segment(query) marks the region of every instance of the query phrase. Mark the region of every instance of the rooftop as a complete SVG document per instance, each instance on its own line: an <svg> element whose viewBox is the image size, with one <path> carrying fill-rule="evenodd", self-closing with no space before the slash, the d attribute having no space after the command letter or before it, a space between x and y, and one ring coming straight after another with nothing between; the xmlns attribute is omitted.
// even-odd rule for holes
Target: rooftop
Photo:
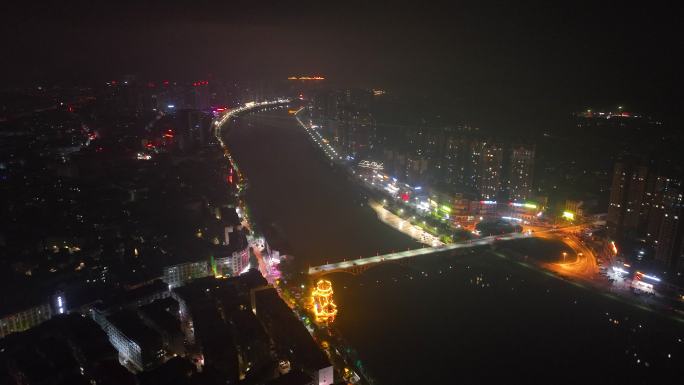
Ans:
<svg viewBox="0 0 684 385"><path fill-rule="evenodd" d="M138 316L136 313L130 310L122 310L108 317L108 320L122 333L129 338L134 341L140 346L141 350L150 349L157 350L161 348L162 344L161 338L156 331L146 326Z"/></svg>
<svg viewBox="0 0 684 385"><path fill-rule="evenodd" d="M269 287L254 291L254 306L256 310L256 316L261 320L270 336L279 347L282 353L291 356L294 364L306 369L317 370L330 366L330 362L325 354L316 343L303 324L294 313L280 297L274 288Z"/></svg>
<svg viewBox="0 0 684 385"><path fill-rule="evenodd" d="M266 385L309 385L314 383L312 377L300 370L293 370L288 373L280 376L266 383Z"/></svg>

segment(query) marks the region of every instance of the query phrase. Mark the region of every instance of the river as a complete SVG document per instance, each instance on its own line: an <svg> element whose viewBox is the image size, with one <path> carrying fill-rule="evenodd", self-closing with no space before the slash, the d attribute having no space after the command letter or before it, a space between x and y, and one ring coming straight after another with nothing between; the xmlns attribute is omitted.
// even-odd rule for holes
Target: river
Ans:
<svg viewBox="0 0 684 385"><path fill-rule="evenodd" d="M361 190L347 181L344 172L331 166L310 143L302 130L293 119L281 111L246 115L230 127L228 135L228 144L242 171L248 180L247 202L259 230L265 234L273 248L313 265L367 256L420 247L418 243L378 221L375 212L369 208Z"/></svg>
<svg viewBox="0 0 684 385"><path fill-rule="evenodd" d="M570 283L510 258L509 245L496 252L485 249L469 250L458 253L417 258L406 266L389 264L371 269L359 276L330 274L340 311L335 325L361 357L361 364L378 384L434 384L506 382L515 383L681 383L684 329L681 322L634 306L591 289ZM249 181L247 199L254 219L274 247L312 265L415 247L414 242L380 222L364 203L363 193L340 172L331 167L292 118L283 111L270 111L242 117L229 130L227 143ZM557 253L552 245L532 245L530 254Z"/></svg>

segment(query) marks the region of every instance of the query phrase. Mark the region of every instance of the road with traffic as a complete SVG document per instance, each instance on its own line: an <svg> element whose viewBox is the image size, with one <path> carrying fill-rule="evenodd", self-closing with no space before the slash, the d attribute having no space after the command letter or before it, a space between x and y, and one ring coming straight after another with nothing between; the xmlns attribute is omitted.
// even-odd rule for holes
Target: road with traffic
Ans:
<svg viewBox="0 0 684 385"><path fill-rule="evenodd" d="M251 231L253 226L248 214L246 203L244 197L245 180L236 162L233 158L223 138L224 136L223 130L230 121L241 114L267 107L287 105L291 100L280 98L272 100L259 102L253 102L231 109L230 109L213 122L215 136L224 152L224 156L228 162L228 166L234 170L236 175L236 182L238 193L238 206L237 211L242 220L242 225ZM280 275L273 266L270 255L264 258L263 253L264 249L255 244L251 244L255 256L257 260L258 268L261 273L271 285Z"/></svg>

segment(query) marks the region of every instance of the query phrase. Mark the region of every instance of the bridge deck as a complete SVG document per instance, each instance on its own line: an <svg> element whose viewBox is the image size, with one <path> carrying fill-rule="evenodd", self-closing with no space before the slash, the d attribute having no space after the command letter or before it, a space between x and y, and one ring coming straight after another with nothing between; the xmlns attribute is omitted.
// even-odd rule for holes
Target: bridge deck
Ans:
<svg viewBox="0 0 684 385"><path fill-rule="evenodd" d="M526 237L523 233L516 233L503 236L492 236L435 247L429 247L392 253L376 256L363 258L311 267L307 270L309 275L314 275L339 270L348 269L352 267L398 260L408 258L439 252L464 248L476 247L493 243L496 240L509 240Z"/></svg>

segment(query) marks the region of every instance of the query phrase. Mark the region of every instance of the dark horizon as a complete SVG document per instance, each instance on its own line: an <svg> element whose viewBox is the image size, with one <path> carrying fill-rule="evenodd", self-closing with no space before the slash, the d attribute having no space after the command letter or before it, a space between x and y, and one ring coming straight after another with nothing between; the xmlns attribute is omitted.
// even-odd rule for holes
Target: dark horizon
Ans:
<svg viewBox="0 0 684 385"><path fill-rule="evenodd" d="M47 4L9 5L3 21L3 44L9 54L2 64L2 83L9 86L68 81L102 81L126 74L136 74L144 78L198 79L210 76L226 79L283 79L290 75L319 74L336 83L389 89L417 94L441 92L476 108L507 113L514 111L572 110L623 105L627 108L673 118L682 102L681 75L676 67L682 12L665 3L644 8L622 4L551 4L535 1L520 4L460 2L456 4L380 6L355 3L310 5L298 2L258 3L242 1L231 4L216 1L184 2L155 1L142 5L127 1L104 5L81 1L51 2Z"/></svg>

